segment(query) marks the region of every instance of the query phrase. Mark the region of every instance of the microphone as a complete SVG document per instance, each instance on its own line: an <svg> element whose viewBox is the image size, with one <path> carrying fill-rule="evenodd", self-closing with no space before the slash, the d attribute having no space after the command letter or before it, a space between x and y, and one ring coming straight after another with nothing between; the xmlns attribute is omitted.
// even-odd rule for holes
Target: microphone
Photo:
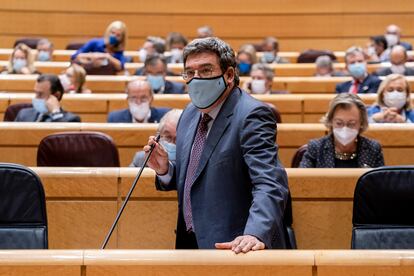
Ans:
<svg viewBox="0 0 414 276"><path fill-rule="evenodd" d="M148 154L143 163L125 199L119 211L118 212L116 217L104 241L101 247L101 249L105 249L106 246L118 222L130 198L142 173L150 157L155 146L155 144L152 144ZM160 138L160 134L157 134L155 140L158 144Z"/></svg>

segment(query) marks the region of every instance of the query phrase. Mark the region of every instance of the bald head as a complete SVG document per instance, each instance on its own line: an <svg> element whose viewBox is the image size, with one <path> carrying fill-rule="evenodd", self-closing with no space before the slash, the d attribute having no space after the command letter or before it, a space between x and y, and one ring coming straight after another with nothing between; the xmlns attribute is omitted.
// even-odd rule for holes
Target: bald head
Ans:
<svg viewBox="0 0 414 276"><path fill-rule="evenodd" d="M396 26L398 25L392 24L390 25L388 25L386 29L386 34L394 34L399 36L401 35L401 31L400 27Z"/></svg>
<svg viewBox="0 0 414 276"><path fill-rule="evenodd" d="M153 92L149 83L145 80L132 80L127 84L126 91L128 98L128 100L133 100L137 102L138 103L145 101L149 101L151 104L153 97Z"/></svg>
<svg viewBox="0 0 414 276"><path fill-rule="evenodd" d="M397 45L393 47L390 54L390 60L392 64L397 65L404 65L407 60L407 55L406 50L403 46Z"/></svg>

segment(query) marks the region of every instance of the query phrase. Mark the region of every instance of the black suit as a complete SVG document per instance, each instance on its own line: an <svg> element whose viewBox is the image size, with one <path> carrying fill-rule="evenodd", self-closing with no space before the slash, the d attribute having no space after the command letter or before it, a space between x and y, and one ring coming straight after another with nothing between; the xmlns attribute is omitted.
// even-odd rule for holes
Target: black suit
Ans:
<svg viewBox="0 0 414 276"><path fill-rule="evenodd" d="M25 108L20 110L15 120L17 122L81 122L81 120L79 116L70 112L64 111L62 108L60 113L54 114L46 113L48 114L41 114L38 112L33 108Z"/></svg>
<svg viewBox="0 0 414 276"><path fill-rule="evenodd" d="M389 75L393 73L390 67L386 67L388 68L381 68L377 70L375 74L379 76L385 76ZM407 76L414 76L414 69L409 67L405 67L404 75Z"/></svg>

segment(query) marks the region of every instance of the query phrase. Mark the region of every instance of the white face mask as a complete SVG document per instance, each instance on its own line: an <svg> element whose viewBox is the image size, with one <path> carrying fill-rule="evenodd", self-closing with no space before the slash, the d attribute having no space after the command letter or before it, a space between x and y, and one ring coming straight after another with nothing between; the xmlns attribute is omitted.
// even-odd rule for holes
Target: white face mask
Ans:
<svg viewBox="0 0 414 276"><path fill-rule="evenodd" d="M129 109L133 117L138 121L144 121L145 119L148 115L150 111L150 107L149 102L143 102L139 104L137 104L133 102L129 102Z"/></svg>
<svg viewBox="0 0 414 276"><path fill-rule="evenodd" d="M140 49L139 53L139 57L141 62L144 63L147 56L147 50L145 49Z"/></svg>
<svg viewBox="0 0 414 276"><path fill-rule="evenodd" d="M399 92L395 90L391 92L385 92L384 95L384 103L389 107L394 107L398 109L400 109L405 105L407 101L405 92Z"/></svg>
<svg viewBox="0 0 414 276"><path fill-rule="evenodd" d="M264 94L266 92L265 81L266 80L260 80L256 79L258 80L252 80L251 85L251 92L254 94Z"/></svg>
<svg viewBox="0 0 414 276"><path fill-rule="evenodd" d="M171 52L171 59L172 63L178 63L182 62L182 60L183 50L176 48L172 48L170 52Z"/></svg>
<svg viewBox="0 0 414 276"><path fill-rule="evenodd" d="M404 64L400 65L391 65L391 68L390 68L393 73L398 74L404 75L405 69L405 68Z"/></svg>
<svg viewBox="0 0 414 276"><path fill-rule="evenodd" d="M389 49L391 47L397 45L399 38L396 34L386 34L385 36L388 46Z"/></svg>
<svg viewBox="0 0 414 276"><path fill-rule="evenodd" d="M354 141L358 134L358 130L349 128L345 126L341 128L334 128L333 131L334 138L341 144L344 146L348 145Z"/></svg>

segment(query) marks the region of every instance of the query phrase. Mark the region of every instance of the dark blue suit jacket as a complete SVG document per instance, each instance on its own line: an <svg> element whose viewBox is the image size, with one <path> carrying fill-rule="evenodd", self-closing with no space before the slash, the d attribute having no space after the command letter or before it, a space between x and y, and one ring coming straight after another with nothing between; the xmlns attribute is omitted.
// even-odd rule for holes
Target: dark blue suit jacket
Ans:
<svg viewBox="0 0 414 276"><path fill-rule="evenodd" d="M378 88L381 82L381 78L380 80L377 76L372 75L368 75L364 80L359 86L358 91L358 93L377 93ZM336 85L336 93L345 93L349 92L349 90L352 84L352 81L345 81L347 82L340 83Z"/></svg>
<svg viewBox="0 0 414 276"><path fill-rule="evenodd" d="M255 236L265 243L267 248L286 248L283 221L283 215L288 193L287 180L285 170L279 166L278 160L277 147L275 143L276 135L276 122L271 110L265 105L236 87L231 93L222 107L211 128L197 169L191 191L191 202L194 230L199 248L214 248L216 242L224 242L231 241L238 236L249 234ZM158 180L156 184L159 190L170 190L177 189L178 193L179 214L177 228L177 237L176 248L182 248L183 242L182 237L186 230L183 215L183 200L184 186L189 158L198 123L201 117L201 113L191 102L184 111L177 126L177 135L176 139L177 153L173 178L168 185L164 185Z"/></svg>
<svg viewBox="0 0 414 276"><path fill-rule="evenodd" d="M165 85L164 94L183 94L185 91L185 85L184 83L174 82L166 80Z"/></svg>
<svg viewBox="0 0 414 276"><path fill-rule="evenodd" d="M128 108L126 109L119 110L111 112L110 112L107 119L108 123L132 123L132 115L129 110ZM158 123L165 114L166 113L171 109L167 108L157 108L151 107L151 115L148 121L150 123Z"/></svg>

